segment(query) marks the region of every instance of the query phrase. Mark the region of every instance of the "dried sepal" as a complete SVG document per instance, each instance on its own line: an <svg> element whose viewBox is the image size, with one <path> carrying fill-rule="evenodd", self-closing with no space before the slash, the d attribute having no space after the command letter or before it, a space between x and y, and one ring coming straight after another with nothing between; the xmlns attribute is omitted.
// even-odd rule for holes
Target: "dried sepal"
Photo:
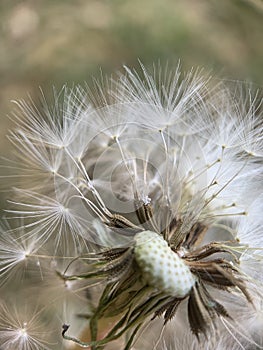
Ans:
<svg viewBox="0 0 263 350"><path fill-rule="evenodd" d="M174 317L178 308L180 304L185 298L181 299L175 298L173 298L170 300L164 305L157 310L154 315L152 319L152 320L156 318L156 317L160 317L163 313L164 315L164 324L165 324Z"/></svg>
<svg viewBox="0 0 263 350"><path fill-rule="evenodd" d="M212 242L206 245L187 252L184 254L184 258L188 261L194 260L199 261L214 254L219 253L225 253L229 254L232 260L236 263L238 263L238 259L231 248L231 246L227 246L226 244L222 245L224 244L217 242Z"/></svg>
<svg viewBox="0 0 263 350"><path fill-rule="evenodd" d="M97 261L89 266L90 272L84 274L74 275L62 275L61 273L57 272L63 279L68 280L76 280L96 278L97 279L103 278L111 282L112 282L116 279L120 279L122 275L126 273L131 268L133 261L131 252L131 248L117 248L105 251L96 255L85 256L86 260L90 258L94 259L97 255Z"/></svg>
<svg viewBox="0 0 263 350"><path fill-rule="evenodd" d="M135 211L140 224L147 230L158 232L158 226L154 218L152 208L150 204L138 199L138 194L135 198L134 202L136 211Z"/></svg>
<svg viewBox="0 0 263 350"><path fill-rule="evenodd" d="M183 245L186 249L193 249L193 247L198 246L202 241L208 229L208 226L200 222L196 222L198 223L195 223L186 236L184 240Z"/></svg>
<svg viewBox="0 0 263 350"><path fill-rule="evenodd" d="M230 317L228 313L225 308L221 304L214 300L206 288L201 284L197 282L195 286L193 287L189 297L188 304L188 318L192 332L196 335L199 340L201 334L208 338L208 331L212 328L216 329L216 324L214 321L217 316Z"/></svg>

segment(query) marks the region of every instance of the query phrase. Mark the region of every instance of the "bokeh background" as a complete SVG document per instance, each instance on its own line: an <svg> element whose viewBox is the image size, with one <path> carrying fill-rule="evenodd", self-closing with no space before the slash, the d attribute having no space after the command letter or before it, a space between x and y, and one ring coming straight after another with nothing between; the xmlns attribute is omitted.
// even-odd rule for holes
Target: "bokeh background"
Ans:
<svg viewBox="0 0 263 350"><path fill-rule="evenodd" d="M0 0L0 157L12 158L10 143L5 135L13 125L7 115L11 115L14 107L10 101L30 97L37 102L40 86L47 96L51 96L53 85L58 89L65 84L91 82L93 77L99 77L101 72L109 74L121 69L124 64L135 68L139 66L138 58L147 67L159 61L164 64L169 63L176 66L180 60L183 71L200 66L209 71L213 71L217 77L231 81L238 80L251 82L255 88L263 86L263 46L262 42L263 24L263 0L29 0L25 1L11 0ZM9 191L4 190L6 183L10 186L8 178L4 181L5 185L0 187L0 207L6 207L5 200ZM1 174L6 175L12 170L0 167ZM16 297L18 291L14 288Z"/></svg>
<svg viewBox="0 0 263 350"><path fill-rule="evenodd" d="M262 40L263 26L263 0L71 0L36 0L26 1L0 0L0 123L0 156L9 155L9 144L5 135L12 124L6 115L11 113L13 107L11 100L25 98L29 93L34 99L39 93L39 85L48 95L54 85L59 88L65 83L89 82L92 76L97 77L101 72L108 73L121 69L123 64L138 67L138 58L142 61L146 67L159 60L164 63L168 62L176 66L180 59L183 69L200 66L208 70L212 70L215 74L230 80L234 79L251 81L255 86L262 86L262 72L263 50Z"/></svg>

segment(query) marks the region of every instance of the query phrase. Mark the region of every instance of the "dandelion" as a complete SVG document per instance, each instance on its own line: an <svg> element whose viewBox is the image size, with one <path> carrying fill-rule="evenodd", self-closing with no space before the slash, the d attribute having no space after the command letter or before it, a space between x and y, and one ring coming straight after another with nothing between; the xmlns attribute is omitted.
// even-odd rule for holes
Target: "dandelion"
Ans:
<svg viewBox="0 0 263 350"><path fill-rule="evenodd" d="M17 129L10 137L23 156L21 171L25 179L34 179L32 189L27 181L19 182L8 211L12 217L23 217L28 238L36 240L40 246L56 255L59 251L70 262L64 270L55 267L56 277L64 284L78 283L89 291L90 302L95 306L87 316L89 331L85 341L69 334L70 324L63 324L62 338L84 348L101 349L116 341L121 341L123 350L135 348L146 338L152 324L162 322L155 348L167 345L166 332L175 346L190 348L189 342L180 338L180 331L198 347L208 349L221 348L228 345L219 346L218 339L222 338L221 344L235 344L242 348L243 343L260 346L253 332L244 333L241 318L236 318L238 306L242 305L242 310L257 309L254 292L257 287L257 298L261 299L262 287L255 266L255 261L262 263L261 205L262 179L262 130L258 106L249 93L248 108L222 84L216 85L200 71L183 75L178 71L156 68L152 75L142 66L142 75L129 69L115 80L104 80L101 85L95 81L95 89L65 88L55 96L54 108L50 108L44 99L39 110L34 104L23 101L17 104L21 111L16 113ZM146 346L153 349L153 343Z"/></svg>

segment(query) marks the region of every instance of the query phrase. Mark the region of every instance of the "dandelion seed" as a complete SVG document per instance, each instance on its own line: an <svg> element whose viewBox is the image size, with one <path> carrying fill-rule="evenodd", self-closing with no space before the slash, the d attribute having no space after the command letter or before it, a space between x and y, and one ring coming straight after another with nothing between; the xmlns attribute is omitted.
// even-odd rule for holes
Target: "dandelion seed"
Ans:
<svg viewBox="0 0 263 350"><path fill-rule="evenodd" d="M75 212L74 207L70 207L72 202L74 202L74 197L65 198L60 201L31 191L21 190L16 192L24 198L19 202L12 202L13 206L18 208L7 211L13 214L12 217L16 217L23 218L24 222L24 227L27 231L26 235L29 239L33 239L37 242L39 247L48 243L53 239L53 253L55 256L59 249L64 251L66 255L72 249L78 250L82 243L85 247L85 236L87 231L88 221ZM72 199L71 203L67 207L67 200L68 202Z"/></svg>
<svg viewBox="0 0 263 350"><path fill-rule="evenodd" d="M46 350L50 350L50 348L47 339L47 332L41 323L39 319L39 315L36 313L29 314L27 309L23 314L14 307L8 308L6 304L2 304L0 308L1 311L0 316L0 339L1 349L6 350L14 350L18 349L25 350L37 350L41 349Z"/></svg>
<svg viewBox="0 0 263 350"><path fill-rule="evenodd" d="M24 234L23 228L19 230L20 235L15 235L12 231L7 223L3 222L0 226L0 278L1 276L0 286L4 285L7 281L13 278L18 281L22 282L23 278L22 279L23 275L30 271L31 274L33 269L39 271L39 268L36 263L35 255L39 248L35 239L25 239Z"/></svg>

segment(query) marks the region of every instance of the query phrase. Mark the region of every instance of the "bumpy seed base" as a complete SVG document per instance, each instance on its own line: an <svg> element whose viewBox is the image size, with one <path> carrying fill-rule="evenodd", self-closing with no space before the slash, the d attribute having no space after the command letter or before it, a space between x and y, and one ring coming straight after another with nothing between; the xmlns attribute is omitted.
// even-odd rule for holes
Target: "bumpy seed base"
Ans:
<svg viewBox="0 0 263 350"><path fill-rule="evenodd" d="M144 231L135 235L135 258L137 263L141 269L143 277L149 285L156 288L166 294L175 297L182 298L187 295L196 281L194 276L188 267L180 257L176 253L172 251L167 242L161 236L154 232L150 231Z"/></svg>

